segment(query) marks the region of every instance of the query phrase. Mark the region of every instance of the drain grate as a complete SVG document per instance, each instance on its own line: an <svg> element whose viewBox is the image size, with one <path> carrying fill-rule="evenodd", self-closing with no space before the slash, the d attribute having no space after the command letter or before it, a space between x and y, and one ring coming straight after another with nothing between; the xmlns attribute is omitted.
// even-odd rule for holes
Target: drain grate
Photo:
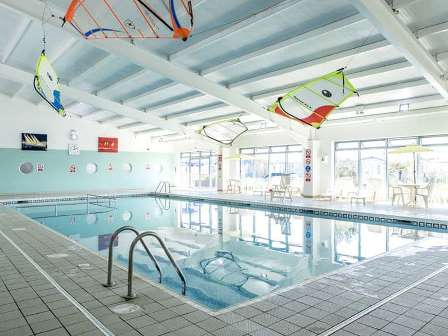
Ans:
<svg viewBox="0 0 448 336"><path fill-rule="evenodd" d="M121 305L114 306L110 308L112 312L121 315L133 313L138 311L141 310L141 307L137 305L133 304L119 304Z"/></svg>

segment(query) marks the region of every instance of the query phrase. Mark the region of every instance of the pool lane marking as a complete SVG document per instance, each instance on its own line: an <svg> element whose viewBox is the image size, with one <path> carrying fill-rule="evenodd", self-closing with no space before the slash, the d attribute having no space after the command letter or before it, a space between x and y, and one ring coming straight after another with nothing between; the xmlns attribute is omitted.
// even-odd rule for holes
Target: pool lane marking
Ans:
<svg viewBox="0 0 448 336"><path fill-rule="evenodd" d="M101 331L105 336L116 336L108 328L97 319L84 307L77 301L62 287L43 269L25 252L9 237L2 231L0 229L0 234L15 248L47 279L53 286L73 304L89 321L95 325L97 329Z"/></svg>
<svg viewBox="0 0 448 336"><path fill-rule="evenodd" d="M355 321L366 315L387 303L391 301L397 297L405 293L423 283L439 274L448 269L448 264L438 270L413 283L410 285L378 302L375 304L356 314L344 321L322 333L321 333L316 336L327 336L331 335Z"/></svg>

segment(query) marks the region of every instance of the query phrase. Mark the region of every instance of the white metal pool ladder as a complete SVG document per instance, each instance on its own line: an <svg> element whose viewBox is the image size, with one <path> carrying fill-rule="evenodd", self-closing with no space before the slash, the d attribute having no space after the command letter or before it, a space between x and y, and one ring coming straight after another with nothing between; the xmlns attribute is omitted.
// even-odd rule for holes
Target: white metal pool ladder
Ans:
<svg viewBox="0 0 448 336"><path fill-rule="evenodd" d="M111 287L115 285L115 284L112 280L113 253L113 245L116 239L121 232L126 231L130 231L134 232L138 237L140 232L131 226L123 226L116 230L112 235L109 243L108 258L108 267L107 278L106 282L103 286L107 287ZM153 262L159 274L159 283L163 282L162 281L162 275L160 267L157 261L154 256L150 251L146 244L142 240L142 244L145 250Z"/></svg>
<svg viewBox="0 0 448 336"><path fill-rule="evenodd" d="M128 299L132 299L136 297L136 293L132 291L133 283L133 262L134 252L136 244L141 240L143 244L143 238L150 236L156 238L162 248L170 261L173 267L174 267L182 282L182 295L186 295L186 281L185 277L180 268L169 251L162 239L158 234L152 231L147 231L142 233L141 233L132 241L129 252L128 278L128 292L125 298Z"/></svg>
<svg viewBox="0 0 448 336"><path fill-rule="evenodd" d="M162 283L162 273L159 264L143 240L143 238L150 236L156 238L162 248L181 279L182 285L182 294L185 295L186 291L186 279L180 268L160 236L156 233L152 231L146 231L140 234L133 226L123 226L115 231L112 235L109 243L108 266L107 279L104 285L106 287L111 287L116 284L112 281L113 251L113 246L114 242L120 233L124 231L132 231L137 235L130 245L129 254L128 277L128 291L125 297L127 299L134 299L136 296L132 289L133 285L133 261L135 247L140 240L146 252L153 262L159 274L159 283Z"/></svg>
<svg viewBox="0 0 448 336"><path fill-rule="evenodd" d="M171 185L169 181L160 181L156 188L155 192L158 193L171 193Z"/></svg>

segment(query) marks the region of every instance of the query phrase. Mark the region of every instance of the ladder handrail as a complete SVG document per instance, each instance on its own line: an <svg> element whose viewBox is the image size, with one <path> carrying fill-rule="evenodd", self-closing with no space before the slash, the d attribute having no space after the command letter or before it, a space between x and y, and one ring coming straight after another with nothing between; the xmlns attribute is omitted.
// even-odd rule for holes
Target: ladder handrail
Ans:
<svg viewBox="0 0 448 336"><path fill-rule="evenodd" d="M142 239L149 236L156 238L175 269L181 280L183 284L182 290L182 294L185 295L186 291L186 282L184 274L182 272L160 236L153 231L146 231L139 234L132 242L130 246L129 254L128 277L128 292L126 298L129 299L135 298L136 294L132 292L133 273L133 269L134 265L133 264L134 251L136 244L140 241L144 242Z"/></svg>
<svg viewBox="0 0 448 336"><path fill-rule="evenodd" d="M158 192L162 193L162 192L166 193L170 193L171 191L171 185L169 181L160 181L156 188L155 192L157 193Z"/></svg>
<svg viewBox="0 0 448 336"><path fill-rule="evenodd" d="M131 231L135 233L138 238L140 232L131 226L123 226L116 230L112 235L109 243L108 260L108 265L107 280L104 286L107 287L111 287L115 285L112 281L112 275L113 245L115 240L121 232L126 231ZM159 283L163 282L162 281L162 273L159 265L153 254L150 251L146 244L142 240L142 244L145 250L153 262L159 274Z"/></svg>

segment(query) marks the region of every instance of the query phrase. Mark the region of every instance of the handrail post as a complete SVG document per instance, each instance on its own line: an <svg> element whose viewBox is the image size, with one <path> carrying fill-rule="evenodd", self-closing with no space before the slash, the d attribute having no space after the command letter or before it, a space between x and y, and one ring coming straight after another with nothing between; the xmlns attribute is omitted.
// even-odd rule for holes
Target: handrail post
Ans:
<svg viewBox="0 0 448 336"><path fill-rule="evenodd" d="M132 242L129 251L129 255L128 262L129 260L128 271L128 289L127 294L123 297L127 299L132 299L136 297L136 293L133 290L133 269L134 265L133 264L134 250L137 243L144 238L148 236L151 236L157 239L159 243L175 269L179 276L182 282L182 294L185 295L186 293L186 281L185 277L163 241L155 232L151 231L147 231L139 234Z"/></svg>
<svg viewBox="0 0 448 336"><path fill-rule="evenodd" d="M113 245L115 240L121 232L126 231L130 231L134 232L139 237L139 232L135 228L131 226L123 226L115 231L112 235L109 243L108 256L108 262L107 279L105 284L102 285L105 287L112 287L116 284L112 281L113 253ZM154 256L150 251L146 244L142 240L142 244L145 250L154 264L159 274L159 283L163 282L162 281L162 274L161 269L157 261Z"/></svg>

